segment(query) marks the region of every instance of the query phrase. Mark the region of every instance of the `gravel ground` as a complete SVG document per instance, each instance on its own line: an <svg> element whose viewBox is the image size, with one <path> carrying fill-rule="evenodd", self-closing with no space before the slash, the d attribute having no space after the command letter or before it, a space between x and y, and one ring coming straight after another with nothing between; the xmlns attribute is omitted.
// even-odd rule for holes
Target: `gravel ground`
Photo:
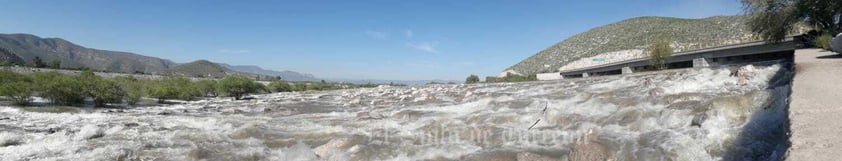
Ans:
<svg viewBox="0 0 842 161"><path fill-rule="evenodd" d="M842 55L816 49L797 50L795 55L796 75L793 82L789 117L791 122L791 147L787 160L797 161L804 160L838 160L842 150L842 118Z"/></svg>

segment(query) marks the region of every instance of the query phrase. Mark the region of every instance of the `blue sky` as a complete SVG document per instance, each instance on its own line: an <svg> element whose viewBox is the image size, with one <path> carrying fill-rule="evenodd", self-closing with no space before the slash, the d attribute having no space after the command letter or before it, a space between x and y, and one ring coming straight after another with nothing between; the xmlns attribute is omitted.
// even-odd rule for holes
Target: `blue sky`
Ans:
<svg viewBox="0 0 842 161"><path fill-rule="evenodd" d="M0 33L27 33L45 37L59 37L90 48L131 52L168 59L181 63L202 59L233 64L255 65L274 70L289 70L310 73L322 78L425 80L432 79L462 80L470 74L496 75L506 68L563 39L591 28L638 16L665 16L691 18L700 18L717 15L732 15L741 13L741 4L736 0L692 0L578 1L544 0L532 1L502 0L441 0L408 1L394 0L372 1L324 1L320 0L298 1L201 1L127 0L123 1L101 0L5 0L0 7Z"/></svg>

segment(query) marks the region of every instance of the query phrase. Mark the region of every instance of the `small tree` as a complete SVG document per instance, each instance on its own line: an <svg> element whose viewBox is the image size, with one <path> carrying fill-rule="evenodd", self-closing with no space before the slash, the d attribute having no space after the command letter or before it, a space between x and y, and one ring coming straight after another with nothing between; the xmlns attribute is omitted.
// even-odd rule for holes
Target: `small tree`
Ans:
<svg viewBox="0 0 842 161"><path fill-rule="evenodd" d="M145 93L148 94L149 97L156 98L158 103L164 103L166 99L173 99L177 98L179 94L179 90L174 83L170 80L174 78L167 78L163 80L158 80L150 82L145 89Z"/></svg>
<svg viewBox="0 0 842 161"><path fill-rule="evenodd" d="M54 60L50 62L49 67L49 68L60 69L61 67L61 61L59 60Z"/></svg>
<svg viewBox="0 0 842 161"><path fill-rule="evenodd" d="M119 85L116 81L102 78L89 71L84 71L77 78L83 86L83 92L85 96L91 98L94 102L96 107L104 107L108 103L120 103L126 94L126 93Z"/></svg>
<svg viewBox="0 0 842 161"><path fill-rule="evenodd" d="M127 76L125 77L116 77L112 80L114 80L119 84L120 88L124 90L126 93L124 100L127 104L132 105L136 105L141 99L145 94L143 81L142 82L131 76Z"/></svg>
<svg viewBox="0 0 842 161"><path fill-rule="evenodd" d="M99 79L95 81L97 84L88 89L89 95L93 100L97 107L104 107L108 103L119 103L123 101L123 99L127 94L124 89L120 87L120 86L117 82L113 80L103 79Z"/></svg>
<svg viewBox="0 0 842 161"><path fill-rule="evenodd" d="M195 83L195 87L199 94L199 96L203 97L210 96L214 97L218 95L216 88L217 84L218 83L214 80L202 80Z"/></svg>
<svg viewBox="0 0 842 161"><path fill-rule="evenodd" d="M788 33L794 29L796 24L803 23L811 26L822 33L834 34L842 32L842 21L839 20L842 15L842 1L836 0L741 0L744 6L744 10L749 17L747 24L752 32L757 33L759 37L772 42L777 42L782 40L786 37Z"/></svg>
<svg viewBox="0 0 842 161"><path fill-rule="evenodd" d="M289 92L293 90L293 87L288 83L284 81L273 81L275 82L271 82L268 87L271 92Z"/></svg>
<svg viewBox="0 0 842 161"><path fill-rule="evenodd" d="M32 101L31 96L33 92L32 86L30 82L19 81L19 82L7 83L0 85L0 95L6 96L12 99L13 103L17 105L28 105Z"/></svg>
<svg viewBox="0 0 842 161"><path fill-rule="evenodd" d="M291 90L294 91L304 91L308 90L308 86L307 83L295 83L291 84Z"/></svg>
<svg viewBox="0 0 842 161"><path fill-rule="evenodd" d="M258 91L260 87L257 82L247 77L243 76L227 76L219 81L219 91L232 97L236 100L240 100L245 95L249 93L254 93Z"/></svg>
<svg viewBox="0 0 842 161"><path fill-rule="evenodd" d="M37 73L33 77L38 87L40 87L38 91L42 97L49 99L53 104L66 105L74 105L83 103L87 93L86 88L89 87L78 78L80 77L63 75L55 72L51 72L43 74Z"/></svg>
<svg viewBox="0 0 842 161"><path fill-rule="evenodd" d="M12 99L13 103L19 105L28 105L31 101L31 96L33 92L33 88L32 81L29 76L16 73L9 71L0 71L0 95L6 96Z"/></svg>
<svg viewBox="0 0 842 161"><path fill-rule="evenodd" d="M475 75L469 75L471 76L467 77L465 83L467 84L478 83L480 81L479 76Z"/></svg>
<svg viewBox="0 0 842 161"><path fill-rule="evenodd" d="M33 61L33 66L39 68L43 68L47 66L40 57L36 56L37 57L34 57L32 61Z"/></svg>
<svg viewBox="0 0 842 161"><path fill-rule="evenodd" d="M668 68L666 65L673 52L671 45L671 39L666 36L662 35L657 37L656 37L652 44L647 48L647 51L650 59L650 63L655 69L660 70Z"/></svg>

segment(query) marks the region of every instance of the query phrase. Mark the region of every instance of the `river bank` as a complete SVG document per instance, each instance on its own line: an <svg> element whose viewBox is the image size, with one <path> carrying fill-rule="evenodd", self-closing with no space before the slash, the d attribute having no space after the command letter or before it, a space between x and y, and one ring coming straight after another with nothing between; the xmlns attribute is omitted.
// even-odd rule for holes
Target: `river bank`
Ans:
<svg viewBox="0 0 842 161"><path fill-rule="evenodd" d="M792 146L786 159L791 161L836 160L842 153L842 136L842 104L842 55L818 49L804 49L796 51L795 57L796 69L796 74L793 81L793 91L789 117L791 121L791 138Z"/></svg>

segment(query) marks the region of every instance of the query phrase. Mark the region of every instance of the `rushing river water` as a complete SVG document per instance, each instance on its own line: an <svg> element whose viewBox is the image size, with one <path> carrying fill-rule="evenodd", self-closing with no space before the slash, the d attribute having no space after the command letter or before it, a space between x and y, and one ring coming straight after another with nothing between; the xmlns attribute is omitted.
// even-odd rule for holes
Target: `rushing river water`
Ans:
<svg viewBox="0 0 842 161"><path fill-rule="evenodd" d="M92 109L64 112L39 109L48 107L0 107L0 160L10 161L21 160L519 160L540 159L575 160L776 160L782 157L788 147L787 111L791 70L780 65L742 67L738 73L728 69L687 69L629 75L555 81L458 85L433 85L414 87L389 87L315 92L256 95L254 100L234 101L223 98L190 102L185 104L124 109Z"/></svg>

